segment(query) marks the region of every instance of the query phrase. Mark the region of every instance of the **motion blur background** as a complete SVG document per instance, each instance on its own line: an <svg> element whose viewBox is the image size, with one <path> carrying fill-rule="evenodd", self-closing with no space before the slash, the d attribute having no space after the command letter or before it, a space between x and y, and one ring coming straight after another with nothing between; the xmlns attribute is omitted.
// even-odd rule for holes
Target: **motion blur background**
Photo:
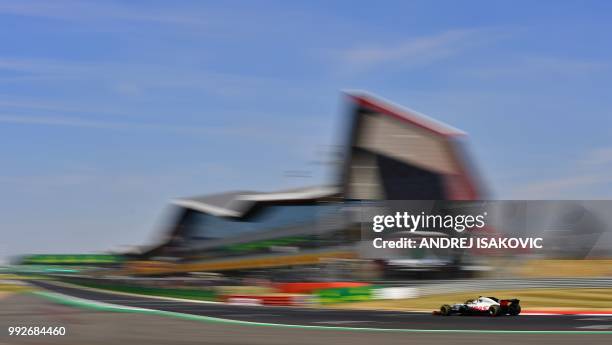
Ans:
<svg viewBox="0 0 612 345"><path fill-rule="evenodd" d="M610 194L610 101L606 94L610 85L609 4L605 2L468 2L390 1L382 5L316 1L298 4L279 1L206 3L198 1L137 3L110 1L1 1L0 6L0 127L2 167L0 178L3 240L0 244L2 257L31 252L101 251L149 243L163 220L160 210L174 197L249 189L266 191L329 183L343 121L340 89L365 89L453 125L469 133L472 151L494 199L607 199Z"/></svg>
<svg viewBox="0 0 612 345"><path fill-rule="evenodd" d="M533 312L608 311L612 309L612 228L609 213L612 190L612 127L610 19L612 4L603 1L577 2L404 1L360 4L353 1L255 2L0 1L0 210L0 247L2 299L16 308L36 303L12 293L45 289L100 300L77 289L92 288L112 292L242 304L378 310L423 311L479 294L519 296L525 309ZM413 251L389 260L363 254L359 213L366 207L390 200L550 200L542 203L506 202L500 206L505 215L536 208L552 217L517 233L517 225L503 218L476 236L544 235L544 251Z"/></svg>

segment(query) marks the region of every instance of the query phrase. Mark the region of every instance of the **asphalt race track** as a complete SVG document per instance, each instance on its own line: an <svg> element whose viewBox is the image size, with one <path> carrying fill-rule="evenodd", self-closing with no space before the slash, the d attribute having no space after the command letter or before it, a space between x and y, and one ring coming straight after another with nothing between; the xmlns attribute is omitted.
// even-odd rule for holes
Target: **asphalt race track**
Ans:
<svg viewBox="0 0 612 345"><path fill-rule="evenodd" d="M455 316L445 317L419 313L404 313L400 312L340 310L258 306L240 306L212 303L192 303L115 294L57 285L42 281L30 281L31 284L50 291L84 299L119 305L182 313L251 322L298 325L362 328L437 330L499 330L522 331L612 331L612 316L550 315L540 316L526 315L497 317L479 316Z"/></svg>

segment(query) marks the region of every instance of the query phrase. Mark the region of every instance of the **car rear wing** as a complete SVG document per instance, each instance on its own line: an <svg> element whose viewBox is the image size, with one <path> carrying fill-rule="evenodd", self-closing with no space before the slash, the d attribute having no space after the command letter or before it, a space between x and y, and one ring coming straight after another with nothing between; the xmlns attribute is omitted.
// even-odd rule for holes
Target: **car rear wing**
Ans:
<svg viewBox="0 0 612 345"><path fill-rule="evenodd" d="M518 305L520 302L520 300L518 299L503 299L499 301L500 305L502 308L507 307L512 304L514 304Z"/></svg>

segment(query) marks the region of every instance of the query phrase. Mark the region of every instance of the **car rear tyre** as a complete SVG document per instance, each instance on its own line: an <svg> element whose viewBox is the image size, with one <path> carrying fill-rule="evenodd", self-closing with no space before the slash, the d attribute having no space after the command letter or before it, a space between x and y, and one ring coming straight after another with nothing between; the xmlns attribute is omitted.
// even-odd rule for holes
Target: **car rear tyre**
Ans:
<svg viewBox="0 0 612 345"><path fill-rule="evenodd" d="M449 305L442 305L440 309L440 314L443 316L449 316L451 313L451 306Z"/></svg>
<svg viewBox="0 0 612 345"><path fill-rule="evenodd" d="M514 304L510 306L508 310L508 313L513 316L519 315L521 311L521 309L520 305L514 305Z"/></svg>
<svg viewBox="0 0 612 345"><path fill-rule="evenodd" d="M489 309L489 315L493 317L498 316L500 313L500 306L496 305L492 305Z"/></svg>

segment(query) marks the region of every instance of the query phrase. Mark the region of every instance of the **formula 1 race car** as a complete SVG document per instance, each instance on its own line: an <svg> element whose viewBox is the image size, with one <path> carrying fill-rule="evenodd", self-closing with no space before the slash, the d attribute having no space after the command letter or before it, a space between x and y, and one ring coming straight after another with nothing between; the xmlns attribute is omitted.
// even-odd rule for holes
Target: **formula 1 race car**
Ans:
<svg viewBox="0 0 612 345"><path fill-rule="evenodd" d="M480 315L487 314L491 316L510 315L514 316L519 315L521 311L521 307L518 299L503 299L501 300L494 297L485 297L481 296L476 299L469 300L462 304L456 304L450 305L446 304L441 306L439 312L433 312L437 315L447 316L455 314L462 315Z"/></svg>

